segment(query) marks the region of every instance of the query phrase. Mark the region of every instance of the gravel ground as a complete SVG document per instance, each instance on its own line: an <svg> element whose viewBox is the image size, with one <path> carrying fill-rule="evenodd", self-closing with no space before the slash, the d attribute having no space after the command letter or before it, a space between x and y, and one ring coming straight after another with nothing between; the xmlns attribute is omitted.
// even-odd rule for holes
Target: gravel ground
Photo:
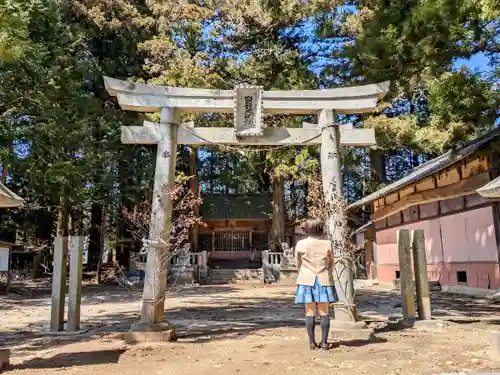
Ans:
<svg viewBox="0 0 500 375"><path fill-rule="evenodd" d="M115 373L126 374L167 374L197 375L217 372L245 374L298 374L329 370L336 374L401 374L409 371L416 374L436 374L444 372L486 372L500 370L500 363L490 359L488 348L488 333L500 324L500 306L483 299L459 296L435 292L432 297L433 315L442 322L437 325L409 328L393 322L401 317L400 300L390 285L371 285L366 283L358 285L358 306L360 314L375 332L375 338L370 340L367 331L349 332L332 330L331 337L334 348L329 351L308 351L302 309L293 305L294 286L243 284L219 286L190 286L171 288L167 295L167 318L177 327L180 338L178 342L153 346L126 346L121 338L132 322L137 320L140 307L140 290L106 286L85 285L82 295L82 328L86 331L78 335L48 335L47 329L50 312L50 296L47 292L47 285L42 284L21 286L29 295L0 296L0 345L11 349L11 369L6 373L27 374L56 374L62 370L67 374L79 374L89 371L95 374Z"/></svg>

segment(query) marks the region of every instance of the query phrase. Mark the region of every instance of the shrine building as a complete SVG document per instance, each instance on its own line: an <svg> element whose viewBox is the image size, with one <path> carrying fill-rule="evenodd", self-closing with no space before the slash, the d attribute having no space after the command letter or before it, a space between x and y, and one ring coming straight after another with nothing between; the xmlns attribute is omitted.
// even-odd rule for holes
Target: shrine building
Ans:
<svg viewBox="0 0 500 375"><path fill-rule="evenodd" d="M389 283L399 278L399 268L397 238L397 229L424 229L429 281L439 282L444 290L474 292L474 288L491 289L500 288L500 205L498 190L500 171L499 145L500 129L495 129L458 149L452 150L415 168L406 176L350 205L349 210L353 212L362 208L370 212L370 221L357 230L357 242L365 247L368 277Z"/></svg>
<svg viewBox="0 0 500 375"><path fill-rule="evenodd" d="M199 239L199 251L207 251L213 261L245 260L250 259L250 251L254 249L259 260L261 251L268 249L272 222L271 215L271 194L241 195L217 195L213 194L204 196L200 214L207 226L200 228ZM228 264L227 262L219 262Z"/></svg>

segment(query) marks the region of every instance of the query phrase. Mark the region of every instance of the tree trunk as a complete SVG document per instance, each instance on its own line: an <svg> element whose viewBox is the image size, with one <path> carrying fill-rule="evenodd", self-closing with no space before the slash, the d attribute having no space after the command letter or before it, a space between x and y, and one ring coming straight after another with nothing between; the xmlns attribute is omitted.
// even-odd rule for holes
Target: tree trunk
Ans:
<svg viewBox="0 0 500 375"><path fill-rule="evenodd" d="M8 164L4 159L2 162L2 169L1 182L4 186L6 183L6 179L8 175ZM12 153L13 146L12 142L9 142L8 144L9 158Z"/></svg>
<svg viewBox="0 0 500 375"><path fill-rule="evenodd" d="M272 218L271 249L274 251L279 251L281 248L281 243L285 241L285 207L284 184L284 176L275 176L272 181L272 190L273 194L272 209Z"/></svg>
<svg viewBox="0 0 500 375"><path fill-rule="evenodd" d="M308 197L309 193L309 182L307 179L304 184L304 210L303 217L308 217L309 211Z"/></svg>
<svg viewBox="0 0 500 375"><path fill-rule="evenodd" d="M128 219L124 217L123 213L125 209L129 212L136 210L136 204L129 196L127 192L128 188L133 185L133 172L130 167L134 165L133 160L135 156L133 150L129 153L122 149L119 165L120 201L118 216L118 228L117 239L120 244L116 246L115 257L115 261L126 269L128 269L130 263L131 247L131 243L122 241L129 240L134 237L134 233L131 232L128 226ZM143 223L139 223L140 226Z"/></svg>
<svg viewBox="0 0 500 375"><path fill-rule="evenodd" d="M199 195L199 185L197 175L197 168L198 164L197 149L195 146L189 146L189 167L188 173L191 178L189 179L188 183L189 189L194 198L197 199ZM197 252L199 245L199 224L194 224L190 227L189 238L192 252ZM195 204L193 208L193 213L197 218L200 212L199 205Z"/></svg>
<svg viewBox="0 0 500 375"><path fill-rule="evenodd" d="M70 220L71 222L70 235L76 236L80 236L84 235L84 231L83 212L79 209L70 209Z"/></svg>
<svg viewBox="0 0 500 375"><path fill-rule="evenodd" d="M57 232L57 236L65 237L69 237L69 231L70 213L69 202L65 193L60 200L60 205L58 215Z"/></svg>
<svg viewBox="0 0 500 375"><path fill-rule="evenodd" d="M102 207L102 213L100 230L99 247L99 256L97 262L97 275L96 279L98 284L102 283L101 282L101 274L103 261L103 257L105 248L105 238L107 226L107 207L105 206L106 207ZM109 258L109 253L108 256Z"/></svg>
<svg viewBox="0 0 500 375"><path fill-rule="evenodd" d="M387 179L385 167L385 156L383 150L370 150L370 163L372 175L372 179L378 182L385 182Z"/></svg>
<svg viewBox="0 0 500 375"><path fill-rule="evenodd" d="M417 152L413 151L411 151L412 155L412 168L414 168L420 165L419 156L419 154Z"/></svg>
<svg viewBox="0 0 500 375"><path fill-rule="evenodd" d="M99 262L99 254L101 250L100 246L103 221L103 205L100 203L94 203L91 208L91 218L89 234L88 263L87 265L91 270L96 269Z"/></svg>

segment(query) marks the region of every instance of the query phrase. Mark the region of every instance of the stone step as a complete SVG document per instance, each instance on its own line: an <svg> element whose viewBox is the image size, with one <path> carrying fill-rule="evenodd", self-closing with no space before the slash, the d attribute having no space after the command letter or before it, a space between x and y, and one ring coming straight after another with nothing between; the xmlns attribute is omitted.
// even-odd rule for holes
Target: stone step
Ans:
<svg viewBox="0 0 500 375"><path fill-rule="evenodd" d="M262 270L260 269L212 269L211 271L212 275L216 274L223 275L245 275L262 274Z"/></svg>
<svg viewBox="0 0 500 375"><path fill-rule="evenodd" d="M210 279L211 284L222 284L235 283L245 281L259 281L262 277L262 269L212 269Z"/></svg>

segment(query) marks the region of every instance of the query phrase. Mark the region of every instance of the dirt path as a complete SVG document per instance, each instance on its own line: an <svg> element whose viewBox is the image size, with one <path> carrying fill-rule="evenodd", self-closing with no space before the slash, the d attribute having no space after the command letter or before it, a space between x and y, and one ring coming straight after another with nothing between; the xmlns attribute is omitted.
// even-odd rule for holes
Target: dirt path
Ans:
<svg viewBox="0 0 500 375"><path fill-rule="evenodd" d="M88 329L88 333L74 337L57 337L44 335L49 317L50 297L46 295L30 298L16 296L0 297L0 345L9 347L12 351L13 374L54 374L62 370L67 374L95 373L190 375L222 372L229 374L298 374L322 371L338 374L368 374L372 375L412 373L417 374L437 374L443 372L474 372L500 370L500 363L491 362L488 355L488 331L495 329L500 322L500 307L483 300L453 296L437 293L433 294L433 312L436 317L446 322L432 329L406 328L389 321L401 315L400 301L389 286L367 286L359 288L359 310L364 317L372 321L369 325L376 330L375 340L370 341L366 333L331 332L332 340L337 346L329 352L307 350L301 309L292 304L294 288L287 286L268 286L245 284L241 285L176 288L169 291L167 307L169 320L177 326L181 337L178 342L156 347L127 347L121 339L121 334L137 317L140 305L140 292L112 287L87 287L83 294L82 309L83 328Z"/></svg>

